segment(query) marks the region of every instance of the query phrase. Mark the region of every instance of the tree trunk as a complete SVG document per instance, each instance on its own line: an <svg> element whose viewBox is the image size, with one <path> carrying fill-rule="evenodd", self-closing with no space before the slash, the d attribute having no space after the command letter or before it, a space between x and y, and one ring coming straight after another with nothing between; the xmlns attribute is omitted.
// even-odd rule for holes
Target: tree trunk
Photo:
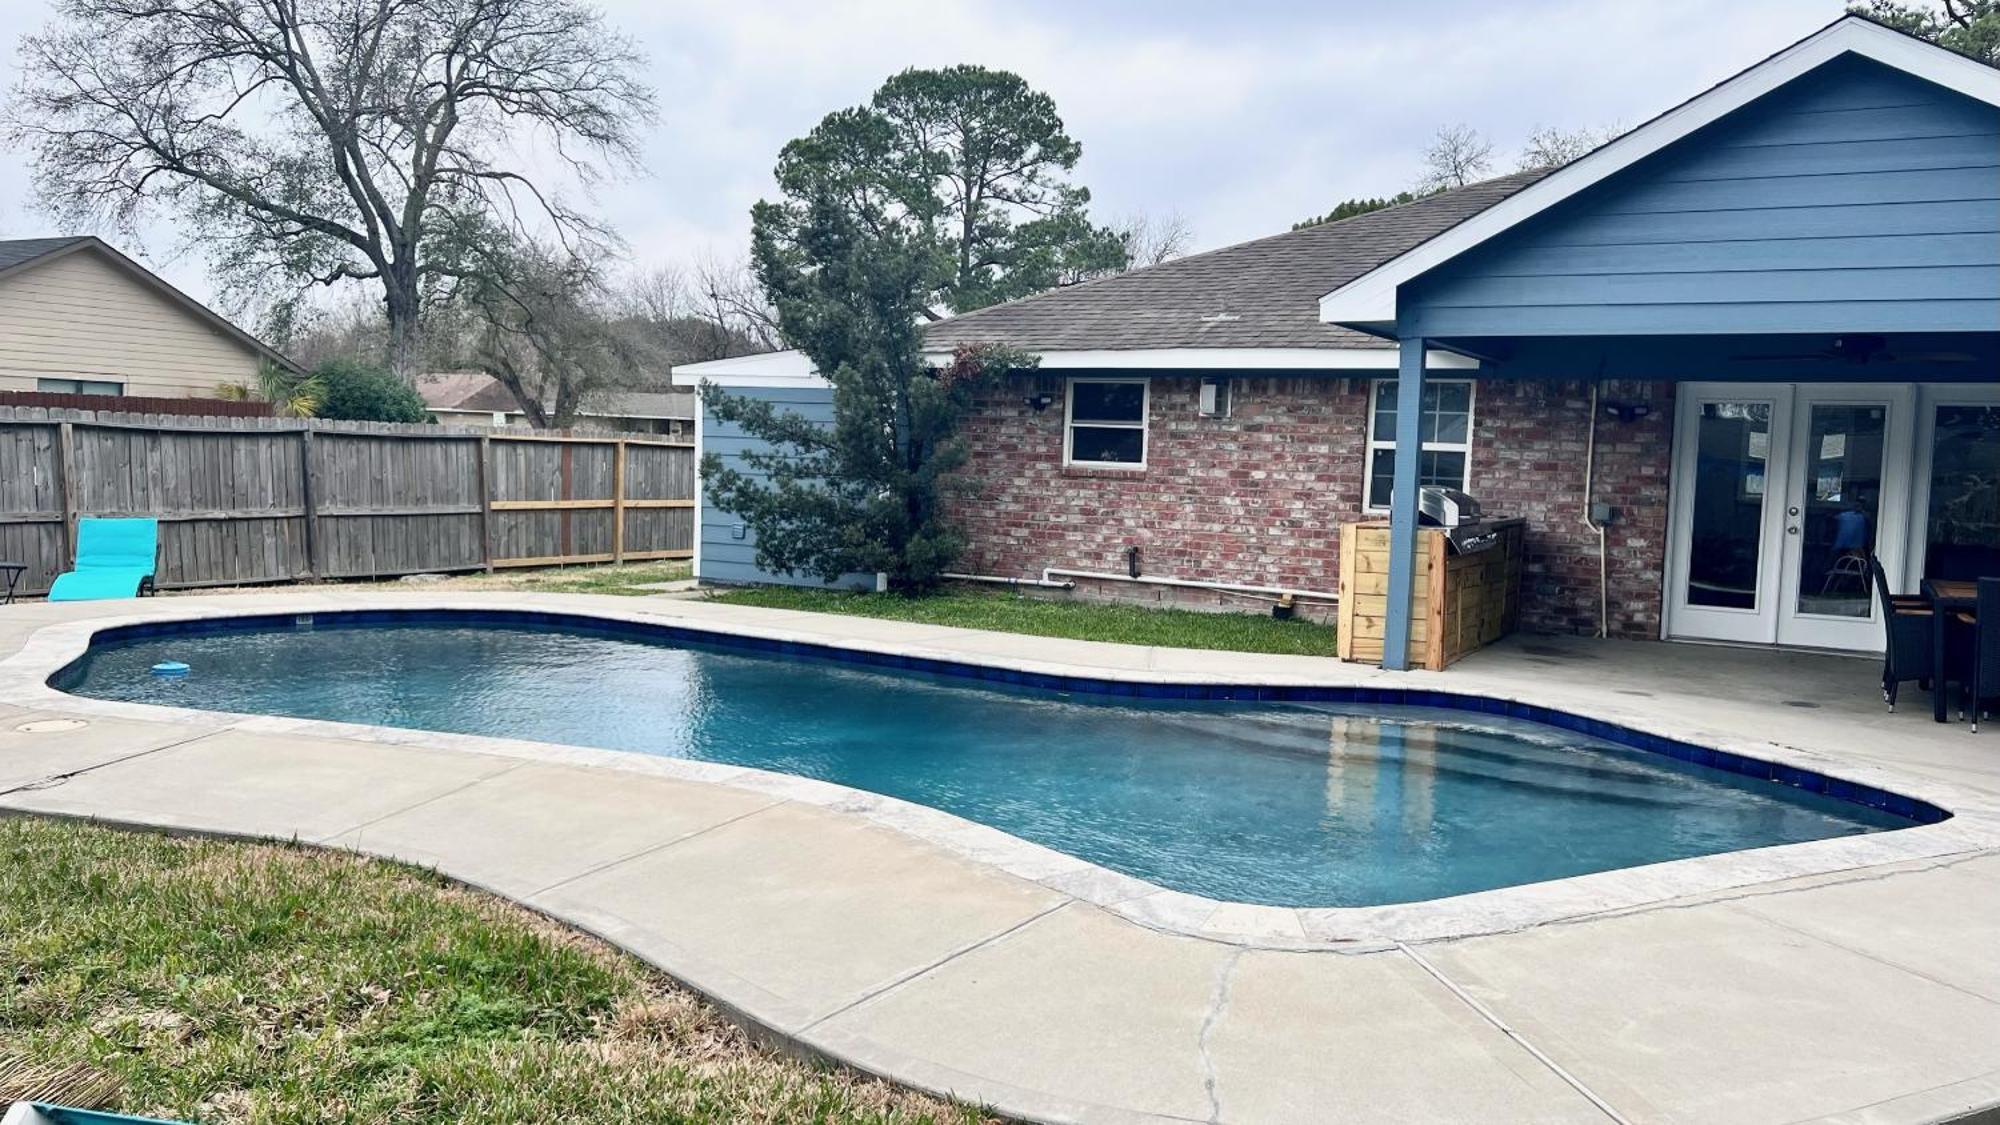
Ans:
<svg viewBox="0 0 2000 1125"><path fill-rule="evenodd" d="M389 363L392 371L405 382L413 384L420 371L421 357L419 353L420 301L413 273L398 266L393 266L383 277L385 288L385 309L389 340Z"/></svg>

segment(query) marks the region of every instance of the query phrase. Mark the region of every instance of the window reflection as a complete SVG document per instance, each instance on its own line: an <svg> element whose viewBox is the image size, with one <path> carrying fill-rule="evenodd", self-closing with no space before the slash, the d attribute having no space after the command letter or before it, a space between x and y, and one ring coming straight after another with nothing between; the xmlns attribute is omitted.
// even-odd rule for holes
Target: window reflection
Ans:
<svg viewBox="0 0 2000 1125"><path fill-rule="evenodd" d="M1756 608L1766 471L1770 448L1771 404L1763 402L1713 402L1704 404L1697 425L1697 461L1693 500L1689 568L1686 598L1688 605L1745 609Z"/></svg>
<svg viewBox="0 0 2000 1125"><path fill-rule="evenodd" d="M1801 542L1796 609L1801 614L1868 618L1874 609L1865 560L1876 549L1876 528L1879 521L1887 410L1883 404L1816 404L1811 407L1808 422L1805 489L1800 514L1795 521Z"/></svg>
<svg viewBox="0 0 2000 1125"><path fill-rule="evenodd" d="M2000 405L1942 405L1936 408L1929 496L1925 577L1967 579L2000 574Z"/></svg>

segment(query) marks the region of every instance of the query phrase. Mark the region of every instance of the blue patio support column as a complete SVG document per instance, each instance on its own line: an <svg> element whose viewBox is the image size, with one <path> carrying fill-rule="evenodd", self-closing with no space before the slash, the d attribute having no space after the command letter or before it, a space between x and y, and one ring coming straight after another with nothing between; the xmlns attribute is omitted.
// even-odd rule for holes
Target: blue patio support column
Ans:
<svg viewBox="0 0 2000 1125"><path fill-rule="evenodd" d="M1397 384L1394 465L1391 501L1390 559L1382 668L1404 671L1409 665L1409 649L1413 612L1412 582L1417 541L1417 510L1421 440L1420 431L1426 348L1424 337L1404 338L1399 343L1399 372Z"/></svg>

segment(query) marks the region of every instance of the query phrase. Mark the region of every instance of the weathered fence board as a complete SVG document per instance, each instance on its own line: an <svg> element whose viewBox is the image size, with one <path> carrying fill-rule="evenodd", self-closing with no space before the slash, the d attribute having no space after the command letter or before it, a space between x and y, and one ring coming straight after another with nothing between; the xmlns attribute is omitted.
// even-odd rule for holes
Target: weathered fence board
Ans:
<svg viewBox="0 0 2000 1125"><path fill-rule="evenodd" d="M502 434L449 427L244 417L212 418L0 406L0 558L27 563L20 592L41 592L72 559L75 521L79 516L153 516L161 521L160 586L171 588L488 569L492 567L684 557L692 554L695 459L691 445L643 437Z"/></svg>

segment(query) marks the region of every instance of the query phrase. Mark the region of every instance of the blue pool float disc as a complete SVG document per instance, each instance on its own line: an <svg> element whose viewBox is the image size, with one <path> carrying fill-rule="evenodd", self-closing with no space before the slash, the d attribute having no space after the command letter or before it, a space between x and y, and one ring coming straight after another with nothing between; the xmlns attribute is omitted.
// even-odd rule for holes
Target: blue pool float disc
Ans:
<svg viewBox="0 0 2000 1125"><path fill-rule="evenodd" d="M188 675L191 666L183 662L175 661L162 661L151 666L150 670L155 676L170 677L176 677Z"/></svg>

